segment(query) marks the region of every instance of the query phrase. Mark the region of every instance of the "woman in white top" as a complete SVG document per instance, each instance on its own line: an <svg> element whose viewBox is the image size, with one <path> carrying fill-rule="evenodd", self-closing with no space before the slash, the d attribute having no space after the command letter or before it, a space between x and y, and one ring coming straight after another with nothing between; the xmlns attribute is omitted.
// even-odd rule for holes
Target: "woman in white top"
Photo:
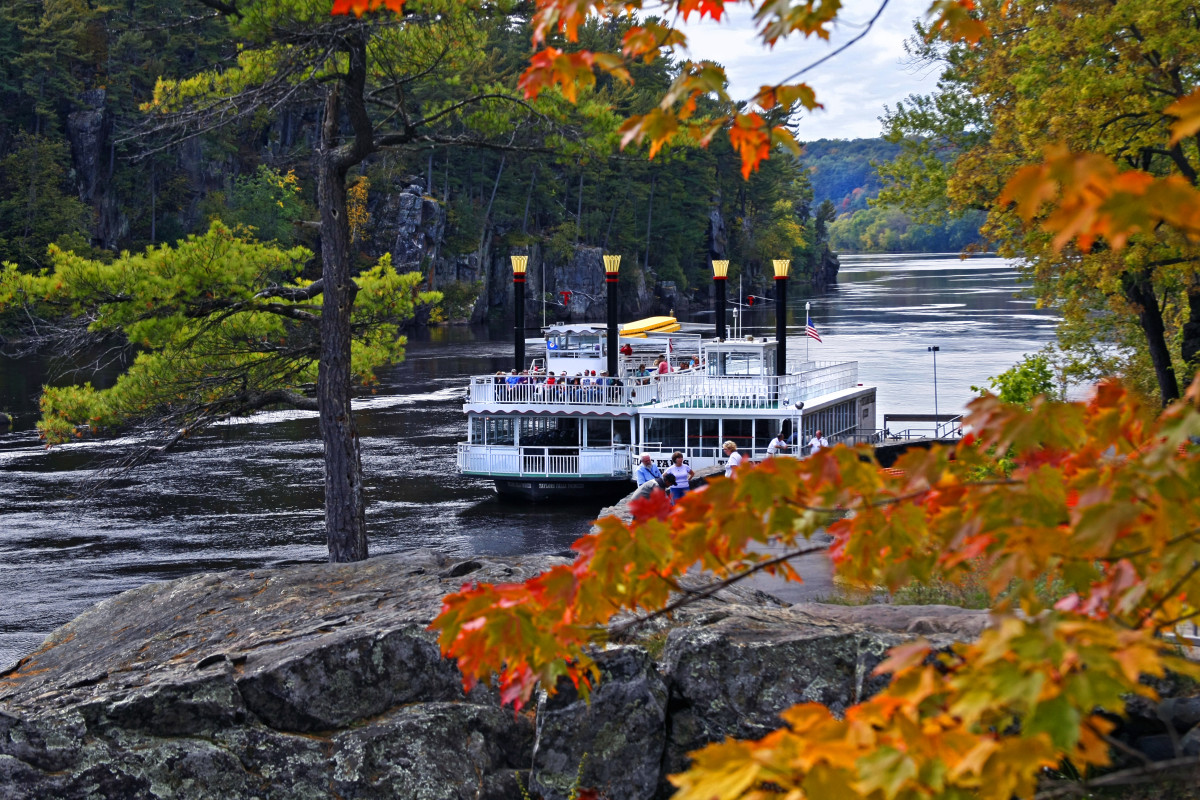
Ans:
<svg viewBox="0 0 1200 800"><path fill-rule="evenodd" d="M723 443L723 450L728 460L726 466L724 475L727 479L733 477L735 470L742 462L743 457L737 450L737 446L731 439Z"/></svg>
<svg viewBox="0 0 1200 800"><path fill-rule="evenodd" d="M675 478L675 485L670 487L672 501L677 502L689 489L689 481L694 475L693 471L683 460L684 456L682 452L676 450L672 456L672 466L663 471L664 477L669 474Z"/></svg>

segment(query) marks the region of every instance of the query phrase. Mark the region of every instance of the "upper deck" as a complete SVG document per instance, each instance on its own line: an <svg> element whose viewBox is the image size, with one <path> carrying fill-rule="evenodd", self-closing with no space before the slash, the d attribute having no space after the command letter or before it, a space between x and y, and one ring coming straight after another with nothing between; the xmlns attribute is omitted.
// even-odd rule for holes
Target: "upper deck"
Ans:
<svg viewBox="0 0 1200 800"><path fill-rule="evenodd" d="M464 411L482 413L537 413L630 414L647 407L663 409L782 409L858 386L858 362L805 362L789 375L774 375L774 341L758 341L706 343L700 347L699 365L662 374L638 375L625 370L620 378L600 383L578 375L554 376L552 384L545 373L517 377L497 375L471 377Z"/></svg>

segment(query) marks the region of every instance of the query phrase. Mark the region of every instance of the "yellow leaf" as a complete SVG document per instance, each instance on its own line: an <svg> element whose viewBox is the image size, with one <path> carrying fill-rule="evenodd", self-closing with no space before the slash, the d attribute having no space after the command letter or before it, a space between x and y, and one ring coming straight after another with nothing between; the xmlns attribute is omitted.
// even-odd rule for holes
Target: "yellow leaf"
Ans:
<svg viewBox="0 0 1200 800"><path fill-rule="evenodd" d="M1167 107L1165 113L1177 118L1176 122L1172 123L1170 145L1174 145L1184 138L1200 132L1200 88L1190 94Z"/></svg>

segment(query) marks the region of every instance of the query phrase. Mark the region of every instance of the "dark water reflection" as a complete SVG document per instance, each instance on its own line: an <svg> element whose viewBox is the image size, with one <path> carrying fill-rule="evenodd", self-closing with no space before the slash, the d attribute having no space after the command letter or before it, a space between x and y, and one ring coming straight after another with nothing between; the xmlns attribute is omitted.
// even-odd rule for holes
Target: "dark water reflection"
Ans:
<svg viewBox="0 0 1200 800"><path fill-rule="evenodd" d="M0 435L0 665L34 647L45 634L97 601L138 585L202 571L323 560L321 453L314 414L287 411L222 426L84 498L78 492L137 441L80 442L45 451L29 429ZM563 551L584 531L600 505L532 507L499 501L490 485L454 474L454 443L463 438L463 377L508 367L512 349L504 330L454 328L426 331L412 339L405 363L382 373L379 393L358 405L369 499L368 516L373 554L429 545L457 553L515 554ZM840 287L813 302L812 318L826 341L810 346L811 357L825 360L858 359L861 380L879 386L880 413L933 410L932 364L926 346L937 344L940 410L956 410L970 397L969 385L981 383L1050 339L1055 320L1012 295L1019 289L1016 272L998 259L959 260L924 257L845 257ZM40 365L0 363L0 401L31 425L37 388L45 378ZM803 303L793 310L792 355L805 351ZM756 309L748 318L758 333L773 329L772 310Z"/></svg>

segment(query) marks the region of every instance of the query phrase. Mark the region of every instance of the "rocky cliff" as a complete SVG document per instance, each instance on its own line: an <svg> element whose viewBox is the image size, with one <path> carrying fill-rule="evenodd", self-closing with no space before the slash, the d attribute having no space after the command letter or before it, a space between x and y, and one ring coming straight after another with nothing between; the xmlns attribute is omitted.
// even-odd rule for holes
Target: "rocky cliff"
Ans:
<svg viewBox="0 0 1200 800"><path fill-rule="evenodd" d="M477 253L451 254L445 246L447 215L443 203L425 193L423 179L416 176L397 178L385 192L373 192L368 206L371 216L369 255L376 258L388 252L399 271L421 271L429 276L429 285L435 289L453 282L478 284L480 292L472 318L477 321L494 314L507 318L512 316L513 302L511 255L527 255L526 316L531 328L540 326L545 293L548 322L605 320L606 292L601 248L578 244L567 256L550 253L538 243L520 247L495 247L495 232L487 232ZM669 311L676 306L674 295L654 292L638 264L624 264L625 277L621 285L622 319Z"/></svg>
<svg viewBox="0 0 1200 800"><path fill-rule="evenodd" d="M105 601L54 633L43 647L0 675L0 797L9 798L298 798L519 798L518 780L543 798L564 798L583 763L583 781L613 800L642 800L670 793L664 776L685 766L687 751L729 735L757 736L779 725L778 710L811 699L841 710L877 689L871 671L888 647L919 632L943 642L975 635L986 620L982 613L935 607L877 613L876 609L813 605L785 607L762 593L731 589L688 609L669 623L660 621L598 655L606 678L588 706L565 687L524 714L500 707L490 688L464 693L457 668L441 658L429 624L445 595L467 581L518 581L562 560L553 557L455 559L421 550L350 565L317 565L199 575L143 587Z"/></svg>

